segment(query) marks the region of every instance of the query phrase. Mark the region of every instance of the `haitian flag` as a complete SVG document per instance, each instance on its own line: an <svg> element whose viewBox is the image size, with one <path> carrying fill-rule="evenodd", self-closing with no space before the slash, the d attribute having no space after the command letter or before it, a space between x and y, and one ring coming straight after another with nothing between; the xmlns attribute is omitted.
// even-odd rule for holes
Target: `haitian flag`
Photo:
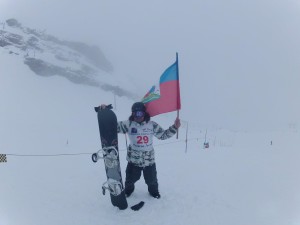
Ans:
<svg viewBox="0 0 300 225"><path fill-rule="evenodd" d="M152 86L151 88L141 101L145 104L147 111L151 117L160 114L173 111L179 110L181 107L180 95L179 80L178 56L176 52L176 62L166 69L161 76L158 84Z"/></svg>

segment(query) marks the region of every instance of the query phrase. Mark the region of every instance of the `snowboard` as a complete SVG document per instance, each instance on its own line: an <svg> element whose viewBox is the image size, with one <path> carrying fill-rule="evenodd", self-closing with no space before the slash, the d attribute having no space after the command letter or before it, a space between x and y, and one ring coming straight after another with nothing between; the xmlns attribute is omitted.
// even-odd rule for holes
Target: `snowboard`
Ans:
<svg viewBox="0 0 300 225"><path fill-rule="evenodd" d="M95 110L97 113L102 149L96 153L92 154L92 159L95 163L100 158L104 159L105 169L107 180L102 187L102 192L105 196L106 191L109 190L112 205L117 207L121 210L127 209L128 205L125 194L124 189L119 158L118 142L117 123L117 118L115 114L112 110L112 106L110 105L104 109L100 109L100 107L95 107ZM98 153L102 152L103 157Z"/></svg>

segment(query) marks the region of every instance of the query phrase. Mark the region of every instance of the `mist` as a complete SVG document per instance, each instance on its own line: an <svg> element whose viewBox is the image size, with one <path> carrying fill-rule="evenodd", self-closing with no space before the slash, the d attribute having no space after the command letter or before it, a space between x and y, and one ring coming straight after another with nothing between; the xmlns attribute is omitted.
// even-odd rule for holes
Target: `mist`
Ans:
<svg viewBox="0 0 300 225"><path fill-rule="evenodd" d="M179 52L179 65L182 108L180 115L182 119L199 123L205 126L215 126L239 130L257 129L274 129L288 127L289 124L299 124L300 118L298 100L300 96L298 89L300 67L298 63L300 52L299 39L300 1L284 0L225 1L218 0L208 1L159 1L143 2L135 0L125 1L85 1L55 0L48 2L33 0L24 1L18 0L10 1L0 0L0 22L10 18L15 18L27 26L45 31L62 39L73 41L80 41L92 45L97 45L111 62L114 69L114 75L128 77L136 88L135 92L142 97L159 78L163 71L175 61L175 53Z"/></svg>

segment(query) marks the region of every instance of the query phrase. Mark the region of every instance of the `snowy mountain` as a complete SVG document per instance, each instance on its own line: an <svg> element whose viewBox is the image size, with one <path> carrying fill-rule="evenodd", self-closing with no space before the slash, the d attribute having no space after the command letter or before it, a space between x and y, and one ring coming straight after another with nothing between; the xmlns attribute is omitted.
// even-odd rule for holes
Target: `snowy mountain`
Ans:
<svg viewBox="0 0 300 225"><path fill-rule="evenodd" d="M139 211L135 212L129 209L122 211L112 206L108 195L103 196L101 186L106 180L103 162L93 163L90 155L100 149L99 131L94 107L102 103L110 104L116 102L114 110L119 120L124 120L128 118L133 100L123 96L114 98L113 93L87 85L75 85L63 75L42 77L34 75L34 71L24 62L29 58L39 59L51 66L65 69L65 63L59 64L61 60L55 59L55 53L72 51L67 47L57 45L39 38L38 45L43 47L43 51L36 50L36 57L28 56L21 48L30 35L17 27L10 27L6 24L1 33L5 32L5 46L0 48L0 154L7 155L7 163L0 163L1 186L0 225L132 225L249 225L300 225L300 199L299 162L300 158L299 145L299 133L296 126L289 130L276 130L269 132L235 132L225 129L209 129L182 117L182 126L179 131L179 139L172 138L165 141L154 140L160 193L162 199L154 199L147 193L147 187L142 177L137 183L135 191L128 200L130 206L144 200L146 205ZM125 179L126 157L126 141L124 135L119 135L120 158L123 177ZM151 118L166 128L174 122L177 113L170 113ZM85 57L81 56L79 65L71 60L67 62L80 69L80 63L84 63L94 69L98 68ZM23 36L15 45L14 35ZM209 148L203 148L204 141L210 144ZM58 47L51 52L46 46ZM116 85L123 81L117 78ZM27 54L35 54L32 49ZM103 74L95 75L100 77L107 76Z"/></svg>
<svg viewBox="0 0 300 225"><path fill-rule="evenodd" d="M46 77L53 76L61 76L76 84L82 84L101 88L101 89L112 92L119 96L126 96L130 98L136 97L135 95L121 87L117 83L113 75L113 68L112 63L108 60L98 46L90 46L86 44L78 42L64 41L46 33L45 31L41 31L23 26L22 24L15 19L9 19L1 24L0 35L0 48L2 48L8 53L20 58L35 74Z"/></svg>

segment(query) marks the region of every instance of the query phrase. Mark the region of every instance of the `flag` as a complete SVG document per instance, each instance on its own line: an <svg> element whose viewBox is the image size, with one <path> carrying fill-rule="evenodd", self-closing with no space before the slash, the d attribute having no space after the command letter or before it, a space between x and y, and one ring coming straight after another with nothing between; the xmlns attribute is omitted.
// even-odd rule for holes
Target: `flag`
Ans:
<svg viewBox="0 0 300 225"><path fill-rule="evenodd" d="M180 95L179 80L178 56L176 53L176 62L166 69L163 74L162 74L158 83L152 86L148 92L141 101L145 104L148 113L152 116L168 112L179 110L181 107Z"/></svg>

